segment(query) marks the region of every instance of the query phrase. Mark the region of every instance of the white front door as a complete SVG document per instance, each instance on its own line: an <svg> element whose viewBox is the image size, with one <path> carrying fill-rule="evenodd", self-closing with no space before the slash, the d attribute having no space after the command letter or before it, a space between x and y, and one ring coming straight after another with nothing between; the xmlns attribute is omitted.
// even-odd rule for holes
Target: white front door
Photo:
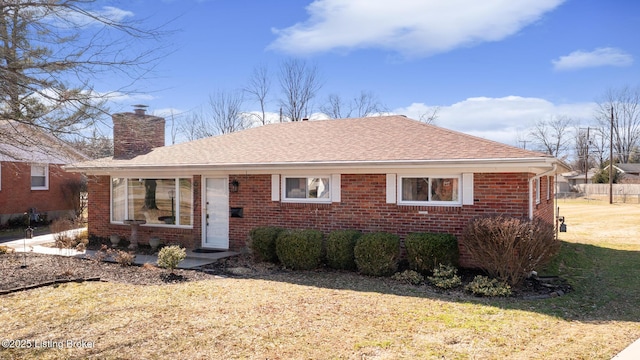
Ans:
<svg viewBox="0 0 640 360"><path fill-rule="evenodd" d="M205 223L205 233L203 237L203 242L202 246L206 248L225 249L229 249L229 206L228 183L227 178L207 178L206 181L204 214L203 219Z"/></svg>

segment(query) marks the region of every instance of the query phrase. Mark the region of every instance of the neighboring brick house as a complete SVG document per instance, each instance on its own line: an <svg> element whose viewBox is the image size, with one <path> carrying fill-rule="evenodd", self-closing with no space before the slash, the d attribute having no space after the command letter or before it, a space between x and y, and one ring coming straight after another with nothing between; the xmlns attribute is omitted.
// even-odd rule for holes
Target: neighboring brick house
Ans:
<svg viewBox="0 0 640 360"><path fill-rule="evenodd" d="M24 213L30 213L33 219L50 220L63 216L73 216L75 210L80 199L72 196L72 188L84 178L81 174L65 172L62 168L63 165L75 162L88 160L87 157L69 145L39 130L20 123L5 120L0 122L0 131L5 139L12 139L12 143L0 142L0 225L4 224L11 219L24 217Z"/></svg>
<svg viewBox="0 0 640 360"><path fill-rule="evenodd" d="M123 156L74 164L66 169L89 174L89 233L104 238L114 233L129 237L126 219L146 220L139 232L142 244L151 236L159 236L166 242L177 242L189 248L197 247L239 250L245 247L249 231L257 226L274 225L286 228L314 228L327 233L335 229L357 229L364 232L385 231L403 236L410 232L427 231L451 233L459 236L468 222L478 216L500 213L521 217L539 217L554 224L554 179L557 173L566 171L564 164L552 157L426 124L399 115L350 119L279 123L165 147L139 146L144 138L158 146L165 126L160 119L140 112L114 115L114 143L116 148L123 145L122 155L136 152L128 147L133 144L141 151L137 157ZM128 129L152 126L143 131L127 134L125 143L118 123L124 119L129 123Z"/></svg>

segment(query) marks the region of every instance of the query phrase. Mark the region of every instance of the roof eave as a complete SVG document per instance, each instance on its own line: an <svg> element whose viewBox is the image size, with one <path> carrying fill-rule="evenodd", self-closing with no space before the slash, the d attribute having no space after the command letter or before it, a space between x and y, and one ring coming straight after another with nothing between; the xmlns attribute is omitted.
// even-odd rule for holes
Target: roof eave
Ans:
<svg viewBox="0 0 640 360"><path fill-rule="evenodd" d="M101 166L81 166L71 165L65 166L65 170L72 172L80 172L95 175L132 172L141 173L153 173L178 171L182 173L188 172L195 173L200 173L208 171L224 171L228 172L241 171L262 171L306 169L338 169L347 168L351 170L358 169L370 169L375 168L383 170L420 167L435 168L473 168L493 170L497 168L506 170L511 169L531 168L550 169L554 163L562 167L567 167L564 163L552 157L533 157L531 158L504 158L482 159L455 159L427 160L339 161L291 162L251 163L188 164L163 165L153 164L116 164Z"/></svg>

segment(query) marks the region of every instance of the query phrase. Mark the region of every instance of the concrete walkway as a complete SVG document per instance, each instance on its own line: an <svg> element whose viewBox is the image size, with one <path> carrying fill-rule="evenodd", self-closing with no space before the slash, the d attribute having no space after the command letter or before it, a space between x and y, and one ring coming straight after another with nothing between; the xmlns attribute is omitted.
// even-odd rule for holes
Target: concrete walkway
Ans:
<svg viewBox="0 0 640 360"><path fill-rule="evenodd" d="M640 359L640 339L638 339L617 355L616 356L611 359L613 360L636 360Z"/></svg>
<svg viewBox="0 0 640 360"><path fill-rule="evenodd" d="M31 252L51 255L84 257L93 257L97 251L93 250L77 251L74 249L62 249L43 245L48 244L55 243L54 234L48 234L33 237L32 239L22 239L5 242L1 244L12 248L17 252ZM206 265L214 263L220 259L237 255L240 253L230 251L209 253L195 253L187 249L187 257L183 261L179 263L178 268L183 269L198 269ZM142 265L146 263L157 264L157 255L148 255L136 254L134 261L135 264ZM72 230L81 232L83 229Z"/></svg>

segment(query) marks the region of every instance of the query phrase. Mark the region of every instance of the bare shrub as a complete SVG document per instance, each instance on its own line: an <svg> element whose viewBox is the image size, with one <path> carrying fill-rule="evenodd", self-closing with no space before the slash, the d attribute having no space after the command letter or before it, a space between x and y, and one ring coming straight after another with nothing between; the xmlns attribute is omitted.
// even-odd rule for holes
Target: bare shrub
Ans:
<svg viewBox="0 0 640 360"><path fill-rule="evenodd" d="M100 249L95 253L92 259L97 262L100 263L104 262L108 255L107 253L109 248L108 249L107 245L102 245Z"/></svg>
<svg viewBox="0 0 640 360"><path fill-rule="evenodd" d="M109 249L108 251L115 261L119 264L124 267L133 265L135 258L135 254L126 251L113 249Z"/></svg>
<svg viewBox="0 0 640 360"><path fill-rule="evenodd" d="M78 251L84 251L89 241L88 238L88 233L86 230L78 232L74 231L77 226L72 220L60 218L53 221L50 226L51 231L54 233L54 239L56 247L60 249L70 249L74 248Z"/></svg>
<svg viewBox="0 0 640 360"><path fill-rule="evenodd" d="M553 226L539 219L532 220L515 218L502 215L498 216L479 218L471 221L465 229L463 236L465 246L474 265L484 270L492 276L515 287L521 283L531 271L548 263L559 251L560 243L556 240Z"/></svg>
<svg viewBox="0 0 640 360"><path fill-rule="evenodd" d="M54 233L54 238L56 247L60 249L67 249L71 248L75 246L74 241L74 237L71 230L74 228L73 223L71 220L61 218L53 221L50 226L51 231Z"/></svg>

